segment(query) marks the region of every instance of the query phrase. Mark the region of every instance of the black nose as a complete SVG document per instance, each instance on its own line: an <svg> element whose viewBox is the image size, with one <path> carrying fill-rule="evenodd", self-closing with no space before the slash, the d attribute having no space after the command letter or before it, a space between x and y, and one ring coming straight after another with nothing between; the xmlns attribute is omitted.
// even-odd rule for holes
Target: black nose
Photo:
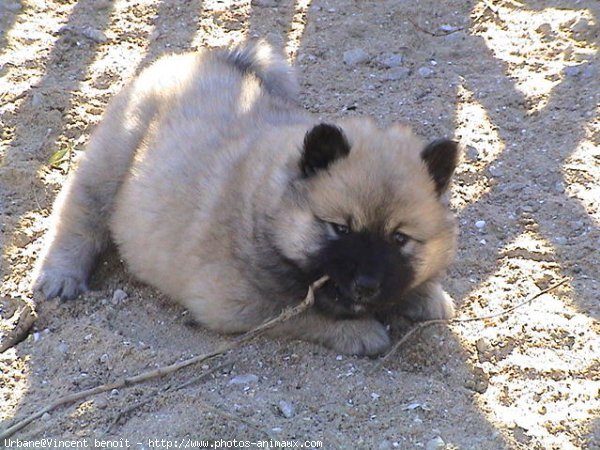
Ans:
<svg viewBox="0 0 600 450"><path fill-rule="evenodd" d="M366 275L359 275L354 281L353 286L353 290L356 297L360 300L370 300L377 296L380 290L380 283L375 277Z"/></svg>

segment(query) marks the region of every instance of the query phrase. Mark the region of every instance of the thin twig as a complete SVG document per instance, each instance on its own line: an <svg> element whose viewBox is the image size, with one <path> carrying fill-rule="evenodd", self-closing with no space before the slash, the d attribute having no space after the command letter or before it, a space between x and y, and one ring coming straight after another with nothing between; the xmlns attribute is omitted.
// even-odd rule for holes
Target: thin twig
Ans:
<svg viewBox="0 0 600 450"><path fill-rule="evenodd" d="M44 209L41 206L37 193L36 187L34 182L32 181L30 186L31 188L31 192L33 196L33 198L35 202L38 207L38 211L40 212Z"/></svg>
<svg viewBox="0 0 600 450"><path fill-rule="evenodd" d="M509 308L503 310L497 313L495 313L485 316L481 316L473 318L451 319L450 320L451 323L464 322L469 322L473 321L490 319L502 316L507 314L525 305L530 303L541 296L554 290L566 283L571 279L567 278L563 278L563 279L552 285L540 291L531 297Z"/></svg>
<svg viewBox="0 0 600 450"><path fill-rule="evenodd" d="M107 435L112 429L122 418L128 416L134 411L162 395L180 390L190 385L200 381L229 365L232 364L232 360L228 360L223 363L217 365L210 369L205 371L198 375L175 387L171 385L158 389L147 395L141 400L119 412L105 431L104 434Z"/></svg>
<svg viewBox="0 0 600 450"><path fill-rule="evenodd" d="M465 29L462 27L457 28L447 31L445 31L438 33L430 31L422 27L415 21L411 18L408 18L408 21L418 30L424 33L434 37L444 37L457 32L461 31Z"/></svg>
<svg viewBox="0 0 600 450"><path fill-rule="evenodd" d="M529 303L543 295L552 291L569 281L569 278L564 278L558 282L540 291L531 297L511 307L489 315L470 318L444 319L438 319L430 320L418 323L407 332L380 360L373 369L368 372L372 373L380 369L390 356L397 352L400 347L415 333L422 330L427 327L438 324L444 324L461 323L485 320L503 316Z"/></svg>
<svg viewBox="0 0 600 450"><path fill-rule="evenodd" d="M28 335L31 328L37 318L37 313L28 300L20 300L20 302L25 304L17 308L12 317L6 319L6 325L10 328L0 343L0 353L14 346L25 339Z"/></svg>
<svg viewBox="0 0 600 450"><path fill-rule="evenodd" d="M234 363L232 359L227 359L222 363L186 381L179 385L164 391L164 393L170 392L174 392L178 391L198 382L203 380L209 376L219 371L232 367Z"/></svg>
<svg viewBox="0 0 600 450"><path fill-rule="evenodd" d="M62 405L74 402L100 393L131 386L153 379L162 377L181 369L207 360L236 348L256 338L276 325L302 313L314 304L314 291L318 289L329 279L324 276L309 286L307 294L303 301L296 306L286 309L278 316L239 336L228 342L222 344L216 350L169 365L165 366L111 383L102 385L62 397L0 433L0 439L6 439L46 413L51 411Z"/></svg>

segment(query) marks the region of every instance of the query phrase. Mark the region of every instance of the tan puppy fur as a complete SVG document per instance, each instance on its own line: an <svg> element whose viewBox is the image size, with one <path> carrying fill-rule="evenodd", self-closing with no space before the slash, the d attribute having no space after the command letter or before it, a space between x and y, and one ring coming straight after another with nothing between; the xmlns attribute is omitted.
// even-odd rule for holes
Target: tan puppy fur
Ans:
<svg viewBox="0 0 600 450"><path fill-rule="evenodd" d="M436 281L452 261L455 244L455 221L443 199L458 156L455 143L441 140L425 146L408 128L398 125L380 131L368 118L343 120L336 125L320 124L296 105L297 86L292 69L261 40L233 51L203 51L197 54L166 57L144 71L112 101L76 169L56 201L48 242L38 266L35 288L47 297L74 297L84 290L96 256L113 238L133 274L186 306L203 326L223 332L242 332L252 328L303 298L309 282L326 273L333 279L318 293L316 308L274 330L275 334L312 340L349 354L378 354L390 345L386 327L375 318L391 310L415 320L452 317L453 304Z"/></svg>

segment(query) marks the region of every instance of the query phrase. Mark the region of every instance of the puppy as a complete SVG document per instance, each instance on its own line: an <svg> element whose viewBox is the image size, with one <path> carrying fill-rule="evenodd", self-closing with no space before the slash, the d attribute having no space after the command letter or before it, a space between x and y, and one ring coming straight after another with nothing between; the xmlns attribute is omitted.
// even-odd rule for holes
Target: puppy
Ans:
<svg viewBox="0 0 600 450"><path fill-rule="evenodd" d="M112 100L78 165L56 200L47 244L39 262L34 288L46 297L72 298L84 291L96 257L112 238L132 273L188 308L198 322L209 328L227 333L245 332L304 298L308 284L326 273L331 279L318 291L313 309L272 330L272 334L318 342L345 354L372 355L383 352L391 343L385 326L376 319L392 311L414 320L452 318L454 306L437 281L454 258L456 222L444 200L458 159L457 143L444 139L425 144L405 126L395 125L380 130L370 118L355 118L323 124L303 110L297 102L298 87L293 70L265 41L255 41L233 50L204 50L197 53L165 57L144 71Z"/></svg>

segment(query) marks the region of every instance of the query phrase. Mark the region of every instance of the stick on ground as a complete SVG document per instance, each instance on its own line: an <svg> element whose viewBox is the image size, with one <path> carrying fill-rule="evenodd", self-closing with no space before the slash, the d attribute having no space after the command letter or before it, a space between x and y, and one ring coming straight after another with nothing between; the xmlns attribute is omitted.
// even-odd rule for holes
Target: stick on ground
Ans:
<svg viewBox="0 0 600 450"><path fill-rule="evenodd" d="M539 297L556 289L567 282L569 278L564 278L558 282L539 292L527 299L509 308L503 310L499 312L484 316L480 316L471 318L453 319L440 319L430 320L418 323L409 330L380 360L374 368L369 371L370 374L380 369L390 356L397 352L400 347L415 333L427 327L438 324L443 324L460 323L485 320L502 316L507 314L531 302Z"/></svg>
<svg viewBox="0 0 600 450"><path fill-rule="evenodd" d="M101 393L138 384L173 373L182 368L202 362L241 346L259 336L276 325L302 313L311 307L314 302L314 291L318 289L329 279L324 276L309 286L307 294L303 301L296 306L286 309L278 316L239 336L219 346L216 350L149 371L108 384L100 385L96 387L61 397L30 416L18 422L0 433L0 439L10 438L15 433L46 413L51 411L62 405L70 403Z"/></svg>
<svg viewBox="0 0 600 450"><path fill-rule="evenodd" d="M207 378L211 375L233 364L232 360L227 360L207 370L179 385L175 387L171 385L157 389L150 393L146 394L144 398L123 410L119 411L104 433L106 435L118 424L121 419L129 415L134 411L159 397L159 396L175 392Z"/></svg>

